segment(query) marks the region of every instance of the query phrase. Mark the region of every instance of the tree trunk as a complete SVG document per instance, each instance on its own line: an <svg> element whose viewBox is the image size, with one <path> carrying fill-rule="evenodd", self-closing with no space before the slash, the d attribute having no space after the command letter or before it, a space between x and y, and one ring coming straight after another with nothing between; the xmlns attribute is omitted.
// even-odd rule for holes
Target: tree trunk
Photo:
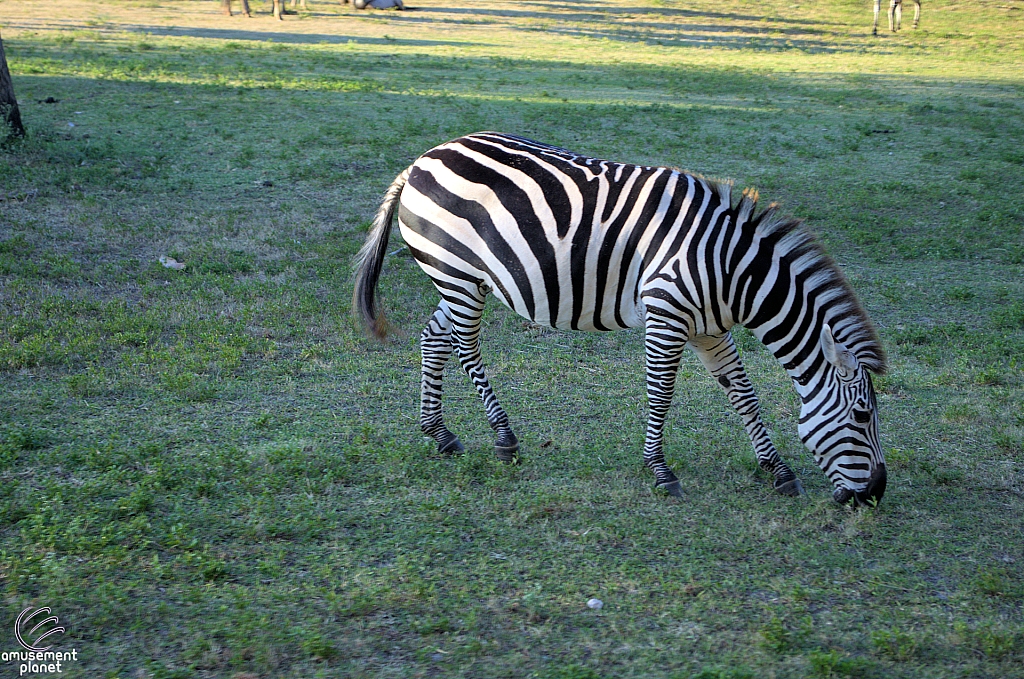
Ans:
<svg viewBox="0 0 1024 679"><path fill-rule="evenodd" d="M9 132L11 136L21 137L25 136L25 130L21 120L20 111L15 96L1 37L0 38L0 120L4 126L9 128Z"/></svg>
<svg viewBox="0 0 1024 679"><path fill-rule="evenodd" d="M283 0L273 0L273 10L274 18L282 21L283 5Z"/></svg>
<svg viewBox="0 0 1024 679"><path fill-rule="evenodd" d="M221 9L222 13L228 16L232 16L232 12L230 4L231 0L221 0Z"/></svg>

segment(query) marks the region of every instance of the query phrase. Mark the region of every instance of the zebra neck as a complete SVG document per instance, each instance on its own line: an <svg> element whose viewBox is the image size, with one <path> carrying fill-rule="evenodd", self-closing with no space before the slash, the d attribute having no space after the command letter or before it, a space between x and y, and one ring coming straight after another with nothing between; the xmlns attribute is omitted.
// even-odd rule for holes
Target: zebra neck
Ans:
<svg viewBox="0 0 1024 679"><path fill-rule="evenodd" d="M806 402L817 393L826 361L820 342L821 331L826 322L832 327L844 325L843 315L848 306L843 289L829 272L809 271L786 257L770 257L761 262L753 261L738 277L747 279L739 288L731 303L737 322L752 332L770 351L789 374L802 400Z"/></svg>
<svg viewBox="0 0 1024 679"><path fill-rule="evenodd" d="M749 329L772 353L790 376L797 392L805 403L813 399L819 390L822 375L827 363L819 341L822 325L819 323L808 323L806 329L801 331L799 326L793 328L794 332L788 333L784 338L771 340L772 329L764 326Z"/></svg>
<svg viewBox="0 0 1024 679"><path fill-rule="evenodd" d="M802 399L806 402L817 394L827 365L820 339L823 327L827 324L835 338L840 341L871 369L884 369L884 355L874 330L841 272L812 236L795 221L778 216L772 207L761 215L736 229L734 254L726 260L725 272L732 272L727 285L728 301L736 321L751 331L772 353L786 369Z"/></svg>

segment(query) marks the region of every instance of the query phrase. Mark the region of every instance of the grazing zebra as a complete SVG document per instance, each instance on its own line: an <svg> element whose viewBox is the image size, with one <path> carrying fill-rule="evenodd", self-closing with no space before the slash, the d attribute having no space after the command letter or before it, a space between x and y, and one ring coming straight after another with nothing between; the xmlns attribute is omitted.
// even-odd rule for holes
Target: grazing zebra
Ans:
<svg viewBox="0 0 1024 679"><path fill-rule="evenodd" d="M358 257L352 312L379 339L387 327L374 299L396 207L402 236L416 261L433 281L442 299L422 333L421 427L442 453L463 451L461 441L444 425L441 402L443 369L454 349L483 401L500 460L514 461L519 443L487 380L480 354L481 315L488 293L533 322L560 329L602 331L644 327L649 414L643 457L659 488L681 496L680 482L664 460L662 434L684 345L690 347L718 382L743 421L761 467L773 475L775 490L790 497L803 493L801 483L775 450L760 416L758 402L729 331L735 323L747 327L775 354L792 378L802 401L798 432L833 485L836 501L863 504L880 500L886 485L886 470L879 439L875 397L869 373L885 370L884 354L873 327L838 268L797 221L780 216L774 204L756 215L757 192L747 189L736 206L731 205L731 186L669 168L636 166L591 158L515 136L484 131L445 143L423 154L391 184Z"/></svg>
<svg viewBox="0 0 1024 679"><path fill-rule="evenodd" d="M890 0L890 6L888 12L888 19L890 31L893 32L900 30L902 13L902 0ZM880 0L874 0L874 21L872 34L877 36L877 31L878 19L880 8ZM915 12L913 24L914 29L918 28L921 10L921 5L920 0L914 0L915 8Z"/></svg>

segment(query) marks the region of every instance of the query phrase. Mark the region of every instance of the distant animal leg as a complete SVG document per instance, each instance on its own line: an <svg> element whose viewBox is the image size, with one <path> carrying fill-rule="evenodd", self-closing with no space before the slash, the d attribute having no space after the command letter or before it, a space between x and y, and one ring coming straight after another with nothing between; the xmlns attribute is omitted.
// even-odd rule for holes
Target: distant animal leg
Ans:
<svg viewBox="0 0 1024 679"><path fill-rule="evenodd" d="M455 453L464 451L464 447L456 435L447 429L443 421L442 406L442 383L445 366L453 350L452 337L452 320L447 303L442 300L421 334L421 406L420 421L422 431L436 440L439 453Z"/></svg>
<svg viewBox="0 0 1024 679"><path fill-rule="evenodd" d="M877 36L877 30L878 18L880 10L880 0L874 0L874 20L873 24L872 35Z"/></svg>
<svg viewBox="0 0 1024 679"><path fill-rule="evenodd" d="M774 446L760 416L759 401L744 368L731 334L727 333L722 337L699 336L690 340L689 345L725 392L730 403L742 419L745 429L752 444L759 465L774 477L773 487L782 495L797 496L803 493L802 485L793 472L782 460Z"/></svg>
<svg viewBox="0 0 1024 679"><path fill-rule="evenodd" d="M901 13L901 0L891 0L889 10L888 12L889 26L891 32L895 32L899 30L899 16Z"/></svg>
<svg viewBox="0 0 1024 679"><path fill-rule="evenodd" d="M918 27L920 17L921 9L921 5L920 0L915 0L915 9L913 25L912 27L915 29Z"/></svg>

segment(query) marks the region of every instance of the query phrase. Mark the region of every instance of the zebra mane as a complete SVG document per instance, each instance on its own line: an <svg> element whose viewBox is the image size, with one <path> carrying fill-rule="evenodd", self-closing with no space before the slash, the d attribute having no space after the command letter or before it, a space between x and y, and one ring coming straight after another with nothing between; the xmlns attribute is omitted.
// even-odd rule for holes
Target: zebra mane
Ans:
<svg viewBox="0 0 1024 679"><path fill-rule="evenodd" d="M886 356L874 325L861 305L847 279L837 264L825 251L818 239L803 224L801 220L781 214L779 203L772 203L760 213L756 213L758 194L757 189L747 188L733 211L737 225L744 230L753 229L755 236L764 243L770 244L779 256L787 259L794 274L809 272L815 287L828 289L831 306L829 321L835 338L849 348L865 368L876 374L884 374L886 370Z"/></svg>

